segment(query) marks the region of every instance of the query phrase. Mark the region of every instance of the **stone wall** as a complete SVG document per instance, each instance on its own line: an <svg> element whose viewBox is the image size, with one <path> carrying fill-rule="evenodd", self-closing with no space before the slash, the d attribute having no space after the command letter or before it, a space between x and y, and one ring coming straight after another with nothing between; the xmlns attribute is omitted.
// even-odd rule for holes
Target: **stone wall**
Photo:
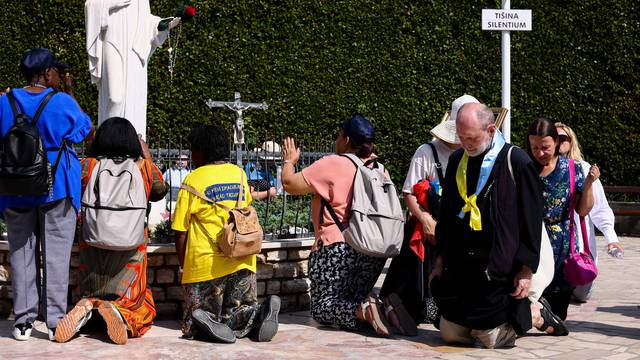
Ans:
<svg viewBox="0 0 640 360"><path fill-rule="evenodd" d="M309 306L308 258L313 240L309 239L297 239L277 242L264 242L262 252L258 255L257 282L258 297L260 301L267 295L279 295L282 300L282 311L308 310ZM177 256L175 252L175 247L171 244L161 244L148 246L148 257L147 280L155 301L159 319L178 319L182 317L183 292L180 282L180 275ZM12 313L11 269L8 253L8 243L0 240L0 317L9 317ZM77 285L77 268L79 264L78 258L77 247L73 247L70 265L70 280L69 293L70 305L77 301L77 295L74 290Z"/></svg>

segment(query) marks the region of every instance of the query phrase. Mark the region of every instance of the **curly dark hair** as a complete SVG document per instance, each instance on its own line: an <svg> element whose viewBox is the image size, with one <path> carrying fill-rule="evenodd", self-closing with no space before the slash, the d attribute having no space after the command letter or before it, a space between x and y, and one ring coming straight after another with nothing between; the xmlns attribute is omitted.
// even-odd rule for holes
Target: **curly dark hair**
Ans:
<svg viewBox="0 0 640 360"><path fill-rule="evenodd" d="M218 161L228 161L229 157L229 142L228 133L222 126L216 125L202 125L192 128L187 138L191 145L191 150L199 152L202 154L204 163L208 164Z"/></svg>
<svg viewBox="0 0 640 360"><path fill-rule="evenodd" d="M96 158L98 157L117 158L131 158L136 159L142 157L142 150L138 136L134 127L127 119L116 117L112 117L103 122L98 128L94 139L88 152L88 156Z"/></svg>

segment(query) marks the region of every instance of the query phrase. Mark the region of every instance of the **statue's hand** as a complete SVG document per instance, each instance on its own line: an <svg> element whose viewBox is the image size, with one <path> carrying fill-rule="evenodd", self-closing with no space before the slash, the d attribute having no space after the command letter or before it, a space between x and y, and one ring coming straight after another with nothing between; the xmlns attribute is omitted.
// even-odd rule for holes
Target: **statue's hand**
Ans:
<svg viewBox="0 0 640 360"><path fill-rule="evenodd" d="M131 2L131 0L107 0L108 2L109 10L114 10L125 7L129 6Z"/></svg>

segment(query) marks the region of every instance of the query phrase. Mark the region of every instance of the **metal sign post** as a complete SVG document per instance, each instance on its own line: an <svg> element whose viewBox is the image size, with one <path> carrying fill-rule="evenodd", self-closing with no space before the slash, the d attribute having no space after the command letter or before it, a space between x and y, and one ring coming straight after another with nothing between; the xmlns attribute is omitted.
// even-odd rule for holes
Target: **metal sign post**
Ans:
<svg viewBox="0 0 640 360"><path fill-rule="evenodd" d="M482 29L492 31L502 31L501 47L502 57L501 56L502 74L501 84L502 88L502 107L508 110L502 126L502 131L507 142L511 142L510 136L511 134L511 67L510 61L511 57L510 49L511 41L510 31L531 31L532 25L531 14L531 10L510 10L510 0L502 0L502 9L482 9Z"/></svg>
<svg viewBox="0 0 640 360"><path fill-rule="evenodd" d="M242 167L242 159L241 155L242 145L245 143L244 138L244 128L243 111L251 109L255 109L264 110L268 109L268 105L265 103L253 103L241 102L239 92L234 92L234 101L230 102L207 100L206 105L212 108L226 108L235 112L237 116L236 122L234 126L234 144L236 151L236 160L238 166Z"/></svg>

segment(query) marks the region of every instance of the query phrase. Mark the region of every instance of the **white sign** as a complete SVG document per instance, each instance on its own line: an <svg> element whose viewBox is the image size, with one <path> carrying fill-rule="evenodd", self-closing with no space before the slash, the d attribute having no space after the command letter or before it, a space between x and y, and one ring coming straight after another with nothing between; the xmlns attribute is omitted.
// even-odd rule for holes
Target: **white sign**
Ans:
<svg viewBox="0 0 640 360"><path fill-rule="evenodd" d="M482 30L503 31L532 31L532 19L531 10L514 10L492 9L482 9Z"/></svg>

